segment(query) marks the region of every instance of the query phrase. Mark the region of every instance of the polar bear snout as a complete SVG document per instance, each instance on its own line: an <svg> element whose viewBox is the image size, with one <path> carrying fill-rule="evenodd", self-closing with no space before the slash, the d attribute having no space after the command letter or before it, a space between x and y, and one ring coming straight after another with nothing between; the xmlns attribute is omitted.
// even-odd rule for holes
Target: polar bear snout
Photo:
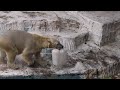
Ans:
<svg viewBox="0 0 120 90"><path fill-rule="evenodd" d="M55 46L57 47L55 48L60 50L64 48L64 46L60 43L59 43Z"/></svg>

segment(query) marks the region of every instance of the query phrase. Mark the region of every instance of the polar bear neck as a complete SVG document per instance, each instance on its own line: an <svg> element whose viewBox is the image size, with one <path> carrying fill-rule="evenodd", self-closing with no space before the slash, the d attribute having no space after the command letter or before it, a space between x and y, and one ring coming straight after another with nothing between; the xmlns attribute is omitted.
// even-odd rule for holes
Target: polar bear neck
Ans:
<svg viewBox="0 0 120 90"><path fill-rule="evenodd" d="M49 46L45 45L45 44L49 38L47 37L40 36L35 34L33 34L33 38L35 43L36 43L37 47L42 48L49 48Z"/></svg>

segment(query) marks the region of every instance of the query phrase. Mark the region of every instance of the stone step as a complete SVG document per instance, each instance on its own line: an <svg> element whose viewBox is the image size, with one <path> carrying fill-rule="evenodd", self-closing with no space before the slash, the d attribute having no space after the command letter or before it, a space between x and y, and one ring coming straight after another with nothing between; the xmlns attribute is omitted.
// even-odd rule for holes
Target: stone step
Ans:
<svg viewBox="0 0 120 90"><path fill-rule="evenodd" d="M90 33L90 40L94 42L92 43L95 43L100 46L107 45L109 43L115 42L116 40L116 38L119 34L120 36L119 31L120 33L120 12L118 11L79 11L76 15L78 16L80 21L87 27Z"/></svg>

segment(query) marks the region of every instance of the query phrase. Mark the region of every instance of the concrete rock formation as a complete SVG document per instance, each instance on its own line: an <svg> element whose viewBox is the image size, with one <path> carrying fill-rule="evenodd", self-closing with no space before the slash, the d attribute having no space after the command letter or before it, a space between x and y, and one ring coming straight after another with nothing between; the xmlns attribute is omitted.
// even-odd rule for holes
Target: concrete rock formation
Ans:
<svg viewBox="0 0 120 90"><path fill-rule="evenodd" d="M70 73L90 73L90 72L95 74L98 69L99 73L101 73L100 77L107 76L115 74L120 70L115 68L119 68L119 60L120 56L119 52L120 34L120 11L0 11L0 34L5 31L8 30L23 30L30 33L35 33L39 35L44 35L42 36L48 35L52 36L58 39L64 46L66 50L67 50L70 57L66 66L70 67L60 70L51 69L51 71L55 71L54 74L65 74L69 72ZM47 52L47 48L45 54L49 54L50 59L51 58L51 54ZM1 70L1 75L5 75L4 71L2 72ZM34 72L36 76L37 75L33 70L31 76ZM42 55L47 58L46 55ZM92 75L88 75L89 78ZM89 70L93 70L94 71L89 71ZM80 66L81 68L78 67ZM31 74L31 69L30 72ZM30 74L25 74L28 75Z"/></svg>
<svg viewBox="0 0 120 90"><path fill-rule="evenodd" d="M78 16L79 16L82 22L84 22L84 24L90 29L88 29L90 33L91 40L95 42L93 43L95 43L100 46L107 45L105 44L111 43L116 41L116 37L118 34L120 27L120 16L119 18L120 12L118 11L90 11L92 12L88 11L90 12L78 12Z"/></svg>

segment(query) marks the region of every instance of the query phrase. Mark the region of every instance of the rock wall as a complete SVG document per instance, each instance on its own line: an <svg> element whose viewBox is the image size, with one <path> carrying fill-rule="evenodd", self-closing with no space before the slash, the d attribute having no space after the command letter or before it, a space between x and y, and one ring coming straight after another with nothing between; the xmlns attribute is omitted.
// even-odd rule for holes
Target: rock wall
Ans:
<svg viewBox="0 0 120 90"><path fill-rule="evenodd" d="M24 30L23 26L22 25L22 21L21 23L16 21L15 22L9 23L0 23L0 31L3 32L1 31L14 30Z"/></svg>
<svg viewBox="0 0 120 90"><path fill-rule="evenodd" d="M115 42L118 35L118 33L120 30L120 21L115 21L117 22L114 22L103 25L103 35L101 45L107 44L110 43Z"/></svg>
<svg viewBox="0 0 120 90"><path fill-rule="evenodd" d="M93 11L95 12L80 12L78 13L79 17L79 20L84 23L84 27L85 25L88 29L90 34L90 39L91 41L99 46L107 45L108 44L116 41L116 39L119 34L117 34L120 30L120 17L119 19L120 12L115 12L115 13L111 11L112 12L108 12L100 11L102 12L96 11L97 12Z"/></svg>

